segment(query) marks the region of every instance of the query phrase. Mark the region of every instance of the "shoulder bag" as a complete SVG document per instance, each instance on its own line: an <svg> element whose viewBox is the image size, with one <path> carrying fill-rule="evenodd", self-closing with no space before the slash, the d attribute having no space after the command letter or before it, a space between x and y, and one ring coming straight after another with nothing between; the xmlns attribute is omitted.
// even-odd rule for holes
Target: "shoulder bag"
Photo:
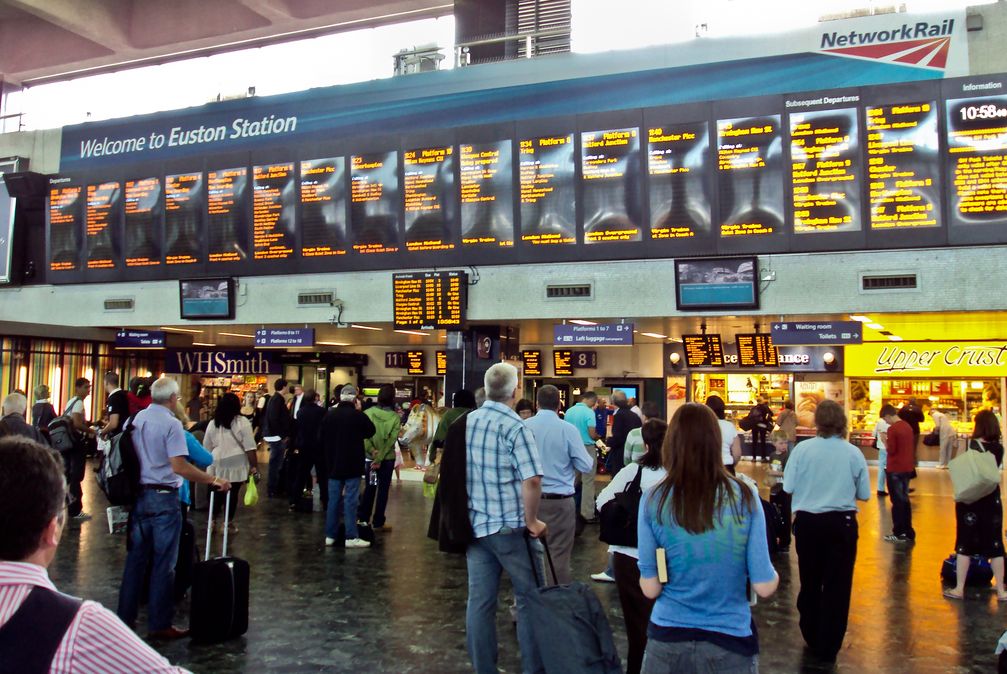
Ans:
<svg viewBox="0 0 1007 674"><path fill-rule="evenodd" d="M614 545L633 547L637 547L637 527L639 506L642 495L641 481L644 467L639 465L637 474L622 492L617 493L613 499L603 505L599 513L599 521L600 527L599 540Z"/></svg>
<svg viewBox="0 0 1007 674"><path fill-rule="evenodd" d="M948 467L953 485L955 502L970 504L990 494L998 488L1000 483L1000 472L994 455L986 450L983 441L977 439L970 441L967 450L949 462Z"/></svg>

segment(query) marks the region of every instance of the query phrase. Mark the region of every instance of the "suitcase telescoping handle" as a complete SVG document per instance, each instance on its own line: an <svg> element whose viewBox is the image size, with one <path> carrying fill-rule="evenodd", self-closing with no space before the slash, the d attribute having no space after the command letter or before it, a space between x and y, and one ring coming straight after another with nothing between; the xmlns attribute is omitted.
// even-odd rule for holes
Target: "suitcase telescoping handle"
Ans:
<svg viewBox="0 0 1007 674"><path fill-rule="evenodd" d="M543 568L543 578L539 577L539 567L532 548L532 538L526 530L525 533L526 546L535 579L539 587L546 587L546 581ZM546 535L537 539L542 543L544 549L546 560L547 560L554 580L558 579L557 578L556 572L549 548Z"/></svg>
<svg viewBox="0 0 1007 674"><path fill-rule="evenodd" d="M210 488L207 531L204 561L209 561L210 557L210 551L214 521L214 500L217 489ZM224 494L225 502L224 531L222 549L222 557L227 557L228 533L228 529L227 525L229 518L230 498Z"/></svg>

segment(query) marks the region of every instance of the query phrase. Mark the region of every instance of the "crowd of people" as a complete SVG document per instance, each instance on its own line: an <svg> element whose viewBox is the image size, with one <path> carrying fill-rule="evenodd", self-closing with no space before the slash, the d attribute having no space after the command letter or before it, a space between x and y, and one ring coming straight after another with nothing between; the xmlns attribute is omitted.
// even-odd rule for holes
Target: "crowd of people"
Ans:
<svg viewBox="0 0 1007 674"><path fill-rule="evenodd" d="M17 391L4 398L0 428L0 528L0 654L39 624L47 625L43 648L17 655L15 671L29 671L43 662L75 664L58 671L177 670L134 634L141 594L148 594L148 640L183 638L188 631L174 625L173 581L181 531L193 498L189 485L203 485L225 496L215 506L229 510L231 534L243 487L258 480L259 438L269 450L266 497L288 498L292 511L311 498L315 480L326 516L324 545L367 549L376 531L391 531L385 517L390 485L411 440L423 435L422 454L413 463L439 477L430 530L442 550L465 553L468 572L466 639L472 666L479 673L497 671L496 614L502 571L511 578L523 669L540 672L543 654L529 619L539 585L572 582L571 557L579 530L611 505L627 508L623 493L639 493L632 539L610 546L609 569L592 577L615 581L629 646L627 672L758 671L759 640L751 609L757 598L773 595L780 580L770 557L771 524L755 483L738 472L742 441L719 396L678 406L667 423L653 402L638 406L620 390L613 393L614 414L598 413L598 395L589 391L565 411L557 387L539 386L535 402L521 400L517 370L507 362L490 366L480 391L456 391L450 408L431 415L419 432L407 430L409 418L431 404L419 400L404 419L391 384L380 387L376 401L363 401L354 385L343 386L327 410L316 391L276 380L273 393L250 411L234 393L223 394L212 413L181 402L178 384L169 378L134 383L122 392L116 373L105 375L105 425L92 428L85 419L83 401L91 392L90 381L80 378L61 415L52 407L46 387L38 387L29 425L26 396ZM857 502L869 499L872 490L864 453L848 441L847 415L838 403L822 400L815 413L816 436L794 445L793 405L784 404L777 415L762 398L753 410L755 456L768 454L761 444L775 437L775 451L786 455L782 487L791 500L800 582L797 604L801 632L812 654L825 661L835 661L845 638L858 541ZM81 482L89 440L106 447L127 430L139 461L139 491L130 513L127 553L116 616L98 605L59 594L46 574L68 518L83 519ZM879 450L877 493L891 499L893 529L886 540L902 545L915 540L909 494L923 410L912 400L900 410L883 405L875 432ZM956 503L957 583L944 594L960 600L973 557L990 558L998 599L1005 600L1002 508L999 487L977 501ZM1004 460L999 418L987 410L977 415L970 449ZM48 448L50 429L61 417L75 435L74 448L58 453ZM600 448L612 479L597 496L594 490ZM543 540L548 543L550 564L543 564ZM942 467L953 456L941 447Z"/></svg>

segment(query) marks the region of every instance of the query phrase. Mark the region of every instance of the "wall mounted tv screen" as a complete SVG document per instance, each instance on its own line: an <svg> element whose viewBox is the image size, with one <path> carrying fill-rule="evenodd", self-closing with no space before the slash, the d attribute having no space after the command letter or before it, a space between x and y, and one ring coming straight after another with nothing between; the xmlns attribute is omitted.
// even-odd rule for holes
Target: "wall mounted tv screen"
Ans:
<svg viewBox="0 0 1007 674"><path fill-rule="evenodd" d="M676 302L678 310L759 309L758 262L755 256L741 257L692 259L675 261L676 283Z"/></svg>
<svg viewBox="0 0 1007 674"><path fill-rule="evenodd" d="M204 279L180 280L180 310L181 318L185 320L197 320L230 319L234 318L234 278L209 278Z"/></svg>

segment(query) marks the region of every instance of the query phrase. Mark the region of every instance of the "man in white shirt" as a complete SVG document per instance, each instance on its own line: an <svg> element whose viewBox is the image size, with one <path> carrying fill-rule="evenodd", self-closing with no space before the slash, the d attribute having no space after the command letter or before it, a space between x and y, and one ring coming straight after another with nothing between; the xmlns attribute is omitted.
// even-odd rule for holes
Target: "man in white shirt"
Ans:
<svg viewBox="0 0 1007 674"><path fill-rule="evenodd" d="M87 521L92 517L83 511L82 492L81 484L85 475L86 455L86 440L89 435L94 435L94 431L87 424L84 401L91 393L91 382L85 378L78 378L75 382L75 394L68 402L64 415L70 417L76 436L73 449L62 454L65 466L65 474L69 496L68 512L72 520Z"/></svg>
<svg viewBox="0 0 1007 674"><path fill-rule="evenodd" d="M873 434L878 452L877 496L887 496L886 470L887 458L887 432L889 428L889 424L886 420L886 416L890 416L897 413L892 405L886 405L881 408L878 420L873 431Z"/></svg>

